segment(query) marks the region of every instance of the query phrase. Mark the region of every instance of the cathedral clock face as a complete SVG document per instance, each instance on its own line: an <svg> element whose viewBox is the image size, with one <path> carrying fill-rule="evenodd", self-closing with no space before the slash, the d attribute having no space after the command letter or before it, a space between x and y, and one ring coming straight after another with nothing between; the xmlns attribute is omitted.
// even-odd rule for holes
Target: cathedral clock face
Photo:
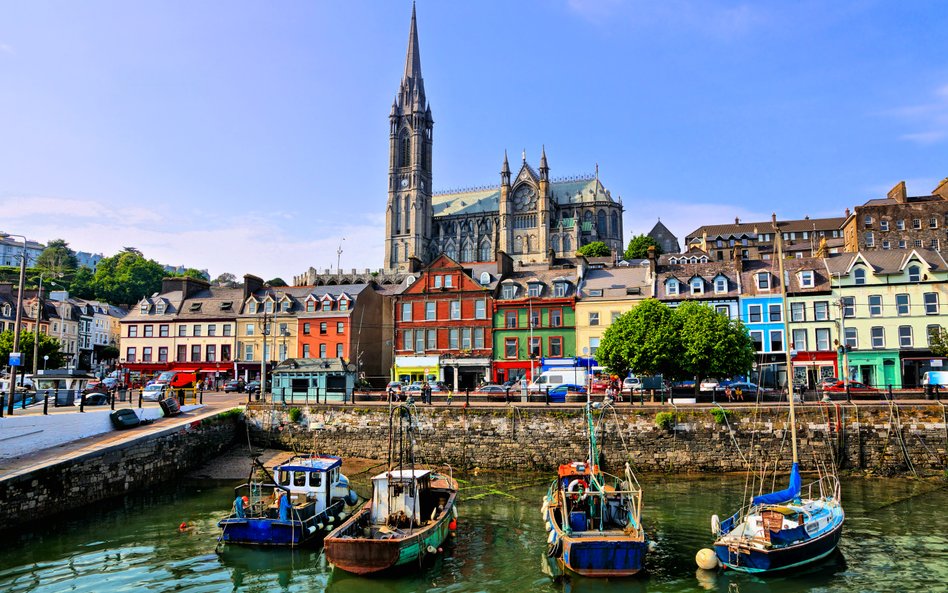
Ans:
<svg viewBox="0 0 948 593"><path fill-rule="evenodd" d="M402 178L400 182L401 189L402 188L407 188L407 187L409 183L407 178Z"/></svg>
<svg viewBox="0 0 948 593"><path fill-rule="evenodd" d="M537 200L536 192L534 188L528 185L522 185L514 192L513 201L514 210L520 212L531 211L535 209Z"/></svg>

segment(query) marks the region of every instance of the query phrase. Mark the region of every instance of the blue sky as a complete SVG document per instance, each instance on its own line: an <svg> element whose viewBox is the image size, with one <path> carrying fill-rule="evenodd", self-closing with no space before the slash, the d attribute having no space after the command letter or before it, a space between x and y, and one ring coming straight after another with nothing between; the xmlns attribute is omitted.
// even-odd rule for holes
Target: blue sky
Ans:
<svg viewBox="0 0 948 593"><path fill-rule="evenodd" d="M434 183L436 190L497 183L504 149L536 163L545 144L553 177L591 173L598 162L602 181L625 204L625 234L647 232L658 217L680 237L702 224L755 219L837 216L905 179L912 195L927 194L948 172L948 5L939 1L746 2L687 0L559 0L456 2L421 0L417 5L422 69L435 120ZM310 267L333 268L342 242L342 268L378 268L382 264L388 149L387 116L403 70L411 7L410 1L141 2L0 2L0 229L42 241L62 237L76 249L111 254L127 244L164 263L289 279Z"/></svg>

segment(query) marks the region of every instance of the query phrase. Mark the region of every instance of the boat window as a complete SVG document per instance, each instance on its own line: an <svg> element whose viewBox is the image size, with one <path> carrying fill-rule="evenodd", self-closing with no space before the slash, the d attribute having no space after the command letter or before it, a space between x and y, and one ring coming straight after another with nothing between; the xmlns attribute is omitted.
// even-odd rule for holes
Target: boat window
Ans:
<svg viewBox="0 0 948 593"><path fill-rule="evenodd" d="M277 475L276 479L278 484L288 485L290 480L289 472L285 470L280 470Z"/></svg>
<svg viewBox="0 0 948 593"><path fill-rule="evenodd" d="M309 477L311 487L319 487L322 482L322 472L311 472Z"/></svg>
<svg viewBox="0 0 948 593"><path fill-rule="evenodd" d="M297 487L306 487L306 472L300 471L294 471L293 474L293 485Z"/></svg>

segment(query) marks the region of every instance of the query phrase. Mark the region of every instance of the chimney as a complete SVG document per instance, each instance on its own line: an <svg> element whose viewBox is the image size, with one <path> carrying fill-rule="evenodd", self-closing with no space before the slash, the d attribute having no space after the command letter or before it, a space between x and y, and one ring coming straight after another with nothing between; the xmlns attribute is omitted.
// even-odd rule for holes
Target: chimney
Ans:
<svg viewBox="0 0 948 593"><path fill-rule="evenodd" d="M906 186L904 181L900 181L899 183L894 186L888 191L887 197L894 200L899 203L905 203L907 200L907 193Z"/></svg>
<svg viewBox="0 0 948 593"><path fill-rule="evenodd" d="M184 299L186 299L201 291L206 289L210 286L209 282L188 277L172 277L162 279L162 293L181 291Z"/></svg>
<svg viewBox="0 0 948 593"><path fill-rule="evenodd" d="M647 257L649 262L649 269L650 277L654 278L656 274L657 267L656 254L656 250L654 244L648 247L647 253Z"/></svg>
<svg viewBox="0 0 948 593"><path fill-rule="evenodd" d="M849 218L851 214L851 212L849 208L848 207L845 209L844 216L847 218Z"/></svg>
<svg viewBox="0 0 948 593"><path fill-rule="evenodd" d="M498 251L497 256L497 268L496 273L498 277L502 279L510 276L513 272L513 267L514 267L512 258L503 251Z"/></svg>
<svg viewBox="0 0 948 593"><path fill-rule="evenodd" d="M737 276L740 277L743 271L743 259L744 258L740 257L739 248L735 247L734 255L735 267Z"/></svg>
<svg viewBox="0 0 948 593"><path fill-rule="evenodd" d="M262 278L249 274L245 274L244 279L243 300L247 300L251 295L263 288L264 282Z"/></svg>
<svg viewBox="0 0 948 593"><path fill-rule="evenodd" d="M940 182L940 183L933 191L932 189L932 194L940 197L944 200L948 200L948 176Z"/></svg>
<svg viewBox="0 0 948 593"><path fill-rule="evenodd" d="M740 224L740 220L739 217L735 217L735 224L738 225Z"/></svg>

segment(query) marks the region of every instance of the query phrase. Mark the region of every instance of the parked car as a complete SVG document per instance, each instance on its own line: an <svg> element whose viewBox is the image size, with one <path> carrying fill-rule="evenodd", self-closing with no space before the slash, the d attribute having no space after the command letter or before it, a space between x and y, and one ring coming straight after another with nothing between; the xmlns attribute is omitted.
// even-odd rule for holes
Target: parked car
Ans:
<svg viewBox="0 0 948 593"><path fill-rule="evenodd" d="M245 383L241 380L230 380L225 383L223 391L226 393L236 392L239 393L243 392L245 388Z"/></svg>
<svg viewBox="0 0 948 593"><path fill-rule="evenodd" d="M387 384L386 388L386 392L392 392L396 394L401 394L405 387L401 382L397 381L392 381Z"/></svg>
<svg viewBox="0 0 948 593"><path fill-rule="evenodd" d="M90 406L107 405L110 403L108 394L101 391L93 391L86 394L84 399L85 401L84 406ZM82 397L74 399L74 406L80 406L82 402Z"/></svg>
<svg viewBox="0 0 948 593"><path fill-rule="evenodd" d="M82 391L81 393L85 394L100 393L108 393L108 387L102 382L94 381L90 381Z"/></svg>
<svg viewBox="0 0 948 593"><path fill-rule="evenodd" d="M868 394L877 395L881 392L877 389L860 382L850 381L849 384L849 392L852 394ZM846 385L844 381L837 381L836 383L823 388L824 393L846 393Z"/></svg>
<svg viewBox="0 0 948 593"><path fill-rule="evenodd" d="M572 384L561 384L549 390L550 402L565 402L567 394L584 395L588 392L584 386Z"/></svg>
<svg viewBox="0 0 948 593"><path fill-rule="evenodd" d="M642 388L642 384L641 380L637 377L628 377L623 380L622 391L629 394L641 392Z"/></svg>
<svg viewBox="0 0 948 593"><path fill-rule="evenodd" d="M246 393L251 394L257 394L260 390L260 381L254 380L246 383L245 388Z"/></svg>
<svg viewBox="0 0 948 593"><path fill-rule="evenodd" d="M819 385L819 389L823 390L824 389L835 384L841 380L836 377L826 377L821 380Z"/></svg>
<svg viewBox="0 0 948 593"><path fill-rule="evenodd" d="M157 402L170 396L170 388L165 384L153 383L153 384L146 386L142 392L142 399L145 401Z"/></svg>
<svg viewBox="0 0 948 593"><path fill-rule="evenodd" d="M479 387L477 390L478 393L491 394L497 395L498 394L502 395L506 393L507 388L500 385L489 384Z"/></svg>
<svg viewBox="0 0 948 593"><path fill-rule="evenodd" d="M717 379L706 379L701 382L699 387L700 391L715 391L722 383Z"/></svg>

